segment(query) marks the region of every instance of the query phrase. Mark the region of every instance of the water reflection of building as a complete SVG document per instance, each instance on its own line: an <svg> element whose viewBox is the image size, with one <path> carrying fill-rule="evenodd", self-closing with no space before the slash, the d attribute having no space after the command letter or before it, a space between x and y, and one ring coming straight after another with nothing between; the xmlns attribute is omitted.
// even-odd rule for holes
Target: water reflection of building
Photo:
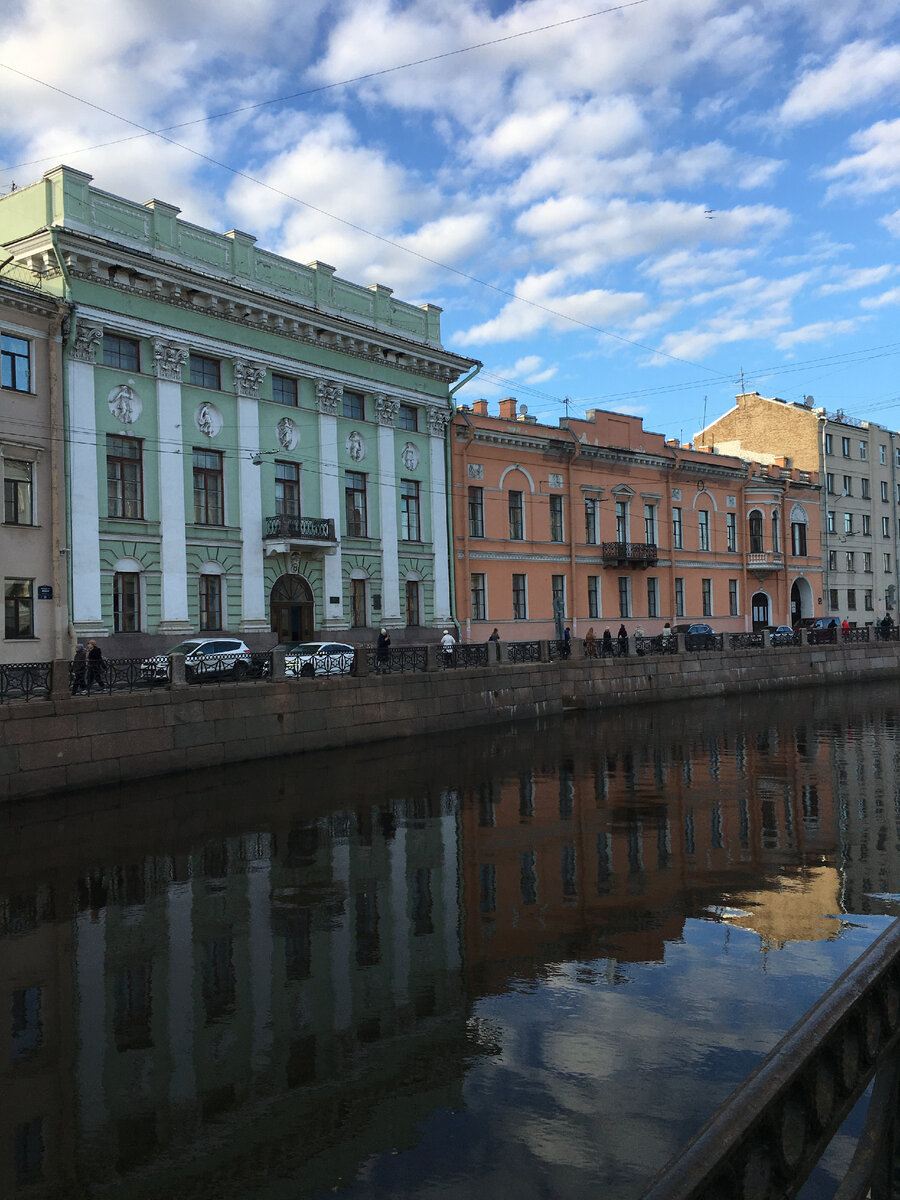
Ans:
<svg viewBox="0 0 900 1200"><path fill-rule="evenodd" d="M467 1041L460 969L457 803L449 792L435 800L405 800L293 822L262 833L213 839L192 850L93 870L78 880L75 921L54 922L51 898L35 913L33 935L17 939L7 975L13 1021L13 1060L3 1079L7 1111L22 1115L1 1168L13 1170L5 1196L30 1183L40 1194L79 1179L116 1190L119 1177L140 1181L143 1195L205 1195L214 1177L218 1196L244 1192L247 1174L303 1173L304 1187L329 1187L376 1144L404 1145L415 1139L415 1100L457 1105ZM66 1012L75 1013L68 1049L77 1089L60 1085L60 1042ZM29 1079L14 1054L19 1044L33 1061ZM353 1108L353 1138L345 1125Z"/></svg>

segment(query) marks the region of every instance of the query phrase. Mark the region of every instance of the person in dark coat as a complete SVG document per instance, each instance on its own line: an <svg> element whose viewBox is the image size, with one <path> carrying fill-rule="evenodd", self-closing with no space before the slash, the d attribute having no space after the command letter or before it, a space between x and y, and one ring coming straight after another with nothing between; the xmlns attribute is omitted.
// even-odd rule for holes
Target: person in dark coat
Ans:
<svg viewBox="0 0 900 1200"><path fill-rule="evenodd" d="M94 640L89 640L87 647L86 690L89 695L92 687L95 683L101 691L105 683L105 665L101 650Z"/></svg>
<svg viewBox="0 0 900 1200"><path fill-rule="evenodd" d="M391 640L386 628L382 627L377 640L377 671L384 672L389 669L389 663Z"/></svg>
<svg viewBox="0 0 900 1200"><path fill-rule="evenodd" d="M612 636L610 631L608 628L604 630L602 637L602 657L612 657L614 652Z"/></svg>
<svg viewBox="0 0 900 1200"><path fill-rule="evenodd" d="M563 657L568 659L571 655L571 632L570 627L566 626L564 630L563 649Z"/></svg>
<svg viewBox="0 0 900 1200"><path fill-rule="evenodd" d="M86 650L84 644L78 642L73 659L72 666L71 693L73 696L86 690L85 680L87 663Z"/></svg>
<svg viewBox="0 0 900 1200"><path fill-rule="evenodd" d="M626 656L628 653L628 636L626 628L623 623L621 623L617 636L619 656Z"/></svg>

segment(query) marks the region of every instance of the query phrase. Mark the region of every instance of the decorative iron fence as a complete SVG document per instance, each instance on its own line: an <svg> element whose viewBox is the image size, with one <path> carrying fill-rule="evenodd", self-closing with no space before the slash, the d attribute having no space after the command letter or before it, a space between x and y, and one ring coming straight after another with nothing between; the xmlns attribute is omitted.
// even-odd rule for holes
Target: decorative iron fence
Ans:
<svg viewBox="0 0 900 1200"><path fill-rule="evenodd" d="M660 634L651 636L641 635L635 637L635 646L637 655L676 653L678 649L678 636L674 634Z"/></svg>
<svg viewBox="0 0 900 1200"><path fill-rule="evenodd" d="M480 667L488 665L488 643L471 644L459 645L454 649L455 665L461 667Z"/></svg>
<svg viewBox="0 0 900 1200"><path fill-rule="evenodd" d="M82 663L77 669L74 662L70 662L68 667L69 687L71 695L118 691L131 692L135 690L168 685L170 676L168 659L164 658L159 663L154 658L152 670L148 670L148 660L137 658L105 659L98 666Z"/></svg>
<svg viewBox="0 0 900 1200"><path fill-rule="evenodd" d="M268 653L258 654L246 654L226 653L219 655L203 655L190 662L185 662L185 682L191 685L231 683L240 683L257 680L270 674L270 657Z"/></svg>
<svg viewBox="0 0 900 1200"><path fill-rule="evenodd" d="M265 539L276 538L294 538L301 540L332 542L336 540L334 522L333 518L318 518L294 516L281 514L273 516L266 516L264 523L264 535Z"/></svg>
<svg viewBox="0 0 900 1200"><path fill-rule="evenodd" d="M12 700L29 700L33 698L46 698L50 692L52 667L51 663L24 663L20 664L0 664L0 703Z"/></svg>
<svg viewBox="0 0 900 1200"><path fill-rule="evenodd" d="M540 662L540 641L523 641L507 643L507 660L511 663Z"/></svg>
<svg viewBox="0 0 900 1200"><path fill-rule="evenodd" d="M729 635L729 644L731 649L741 648L745 649L752 648L762 648L764 644L764 635L762 631L733 633Z"/></svg>
<svg viewBox="0 0 900 1200"><path fill-rule="evenodd" d="M425 671L427 664L427 651L425 646L405 646L380 650L373 645L365 647L369 670L372 674L415 672Z"/></svg>
<svg viewBox="0 0 900 1200"><path fill-rule="evenodd" d="M845 642L858 643L868 643L870 640L870 631L867 625L862 627L852 628L845 632L842 631L841 639Z"/></svg>
<svg viewBox="0 0 900 1200"><path fill-rule="evenodd" d="M548 646L550 661L563 660L571 657L571 643L564 638L562 639L551 639Z"/></svg>

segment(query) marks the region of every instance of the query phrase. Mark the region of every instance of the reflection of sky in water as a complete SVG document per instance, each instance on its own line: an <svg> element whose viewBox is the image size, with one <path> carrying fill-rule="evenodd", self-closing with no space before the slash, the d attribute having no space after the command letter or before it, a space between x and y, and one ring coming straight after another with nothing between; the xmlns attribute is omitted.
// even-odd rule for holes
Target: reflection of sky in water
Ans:
<svg viewBox="0 0 900 1200"><path fill-rule="evenodd" d="M658 1169L698 1128L697 1113L710 1114L779 1039L889 923L887 918L873 917L844 926L840 938L826 942L789 944L777 952L762 953L757 934L702 920L687 920L683 940L667 945L665 964L631 964L615 967L616 982L604 983L608 964L592 962L590 983L581 982L584 964L564 963L542 980L512 987L507 995L480 999L473 1011L501 1031L502 1054L475 1062L466 1075L463 1111L435 1113L421 1124L419 1144L401 1154L372 1159L356 1184L340 1192L346 1196L472 1197L474 1179L480 1195L503 1194L523 1200L540 1197L635 1197Z"/></svg>

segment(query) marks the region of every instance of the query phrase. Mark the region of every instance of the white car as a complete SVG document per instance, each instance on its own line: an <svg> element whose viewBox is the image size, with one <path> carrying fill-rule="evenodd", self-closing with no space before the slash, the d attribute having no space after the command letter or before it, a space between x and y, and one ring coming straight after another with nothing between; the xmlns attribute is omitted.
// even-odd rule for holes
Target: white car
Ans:
<svg viewBox="0 0 900 1200"><path fill-rule="evenodd" d="M310 677L350 673L354 660L355 647L349 644L333 642L304 642L282 646L285 651L285 671L287 676Z"/></svg>
<svg viewBox="0 0 900 1200"><path fill-rule="evenodd" d="M242 640L223 638L192 638L177 644L168 654L179 653L185 655L185 678L188 683L199 678L229 677L242 680L255 672L250 650ZM144 660L141 664L141 675L145 680L164 679L168 677L168 655L160 655Z"/></svg>

